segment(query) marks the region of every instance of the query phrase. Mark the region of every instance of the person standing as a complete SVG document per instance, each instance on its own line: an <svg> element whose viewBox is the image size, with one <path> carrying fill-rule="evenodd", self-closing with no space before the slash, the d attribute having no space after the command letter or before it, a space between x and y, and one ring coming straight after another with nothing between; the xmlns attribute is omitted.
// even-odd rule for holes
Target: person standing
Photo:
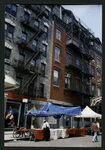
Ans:
<svg viewBox="0 0 105 150"><path fill-rule="evenodd" d="M50 139L50 125L49 124L45 119L42 127L43 130L44 128L44 139L45 141L49 141Z"/></svg>
<svg viewBox="0 0 105 150"><path fill-rule="evenodd" d="M92 125L92 132L94 132L94 136L93 137L92 142L98 141L97 136L98 127L96 123L96 121L94 121L94 123Z"/></svg>

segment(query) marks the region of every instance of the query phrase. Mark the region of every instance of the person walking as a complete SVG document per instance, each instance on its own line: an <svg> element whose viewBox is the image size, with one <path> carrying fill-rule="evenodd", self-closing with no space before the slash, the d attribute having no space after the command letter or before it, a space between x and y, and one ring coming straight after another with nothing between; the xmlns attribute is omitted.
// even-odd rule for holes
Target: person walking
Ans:
<svg viewBox="0 0 105 150"><path fill-rule="evenodd" d="M42 127L43 130L44 128L44 139L45 141L49 141L50 139L50 125L49 124L45 119Z"/></svg>
<svg viewBox="0 0 105 150"><path fill-rule="evenodd" d="M92 139L92 142L98 141L97 136L98 127L96 123L96 121L94 121L94 123L92 125L92 132L94 132L94 135Z"/></svg>

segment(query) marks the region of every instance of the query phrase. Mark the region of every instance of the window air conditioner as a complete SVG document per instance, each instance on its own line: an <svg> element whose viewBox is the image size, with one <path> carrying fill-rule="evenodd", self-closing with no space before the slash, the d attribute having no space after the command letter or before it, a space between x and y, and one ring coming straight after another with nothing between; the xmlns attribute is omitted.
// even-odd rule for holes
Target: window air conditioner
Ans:
<svg viewBox="0 0 105 150"><path fill-rule="evenodd" d="M10 60L9 59L5 59L5 63L10 63Z"/></svg>

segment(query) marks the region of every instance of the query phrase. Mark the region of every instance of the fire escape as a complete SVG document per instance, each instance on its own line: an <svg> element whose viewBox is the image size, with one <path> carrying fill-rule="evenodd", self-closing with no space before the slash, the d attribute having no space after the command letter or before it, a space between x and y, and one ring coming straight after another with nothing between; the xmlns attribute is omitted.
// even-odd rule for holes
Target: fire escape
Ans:
<svg viewBox="0 0 105 150"><path fill-rule="evenodd" d="M34 23L31 21L35 21L34 20L39 18L37 17L43 17L45 15L45 11L44 7L40 9L37 9L35 4L34 7L30 5L27 5L27 7L28 7L37 14L36 15L36 16L32 18L29 21L29 17L27 20L27 16L25 19L25 16L23 16L21 17L22 21L21 22L24 26L24 27L29 29L34 33L32 37L27 41L24 41L24 40L19 43L18 43L20 47L22 47L24 49L28 49L32 51L33 52L31 56L28 60L22 67L22 69L24 69L25 70L27 66L31 61L35 59L43 52L41 47L38 47L37 45L36 49L33 50L31 46L30 47L30 42L36 38L37 36L41 36L44 32L44 28L40 23L38 27L35 27ZM22 86L21 90L22 94L27 86L28 87L33 81L41 72L39 68L35 68L34 72L26 83Z"/></svg>
<svg viewBox="0 0 105 150"><path fill-rule="evenodd" d="M77 61L72 59L70 64L68 65L66 64L65 68L68 69L72 69L74 73L75 72L78 72L76 73L80 76L81 74L82 82L82 90L69 89L69 90L70 91L75 94L75 92L80 94L86 96L92 97L91 93L90 93L89 80L90 77L94 77L93 76L91 72L91 67L89 63L93 58L90 54L89 52L90 48L90 46L89 44L91 40L91 38L88 30L83 27L80 23L80 22L74 19L71 20L73 21L68 24L67 25L66 30L69 36L69 38L66 43L66 47L67 49L71 48L79 57L81 61L79 62L81 62L80 66L77 66L76 62ZM64 92L68 91L68 90L65 89Z"/></svg>

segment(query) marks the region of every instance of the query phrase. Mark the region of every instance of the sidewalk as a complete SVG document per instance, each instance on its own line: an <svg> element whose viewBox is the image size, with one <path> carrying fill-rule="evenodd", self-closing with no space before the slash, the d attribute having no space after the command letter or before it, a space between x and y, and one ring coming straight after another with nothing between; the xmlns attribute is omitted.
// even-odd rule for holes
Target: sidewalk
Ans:
<svg viewBox="0 0 105 150"><path fill-rule="evenodd" d="M4 141L9 141L14 140L12 133L13 135L13 131L5 131L4 134Z"/></svg>

